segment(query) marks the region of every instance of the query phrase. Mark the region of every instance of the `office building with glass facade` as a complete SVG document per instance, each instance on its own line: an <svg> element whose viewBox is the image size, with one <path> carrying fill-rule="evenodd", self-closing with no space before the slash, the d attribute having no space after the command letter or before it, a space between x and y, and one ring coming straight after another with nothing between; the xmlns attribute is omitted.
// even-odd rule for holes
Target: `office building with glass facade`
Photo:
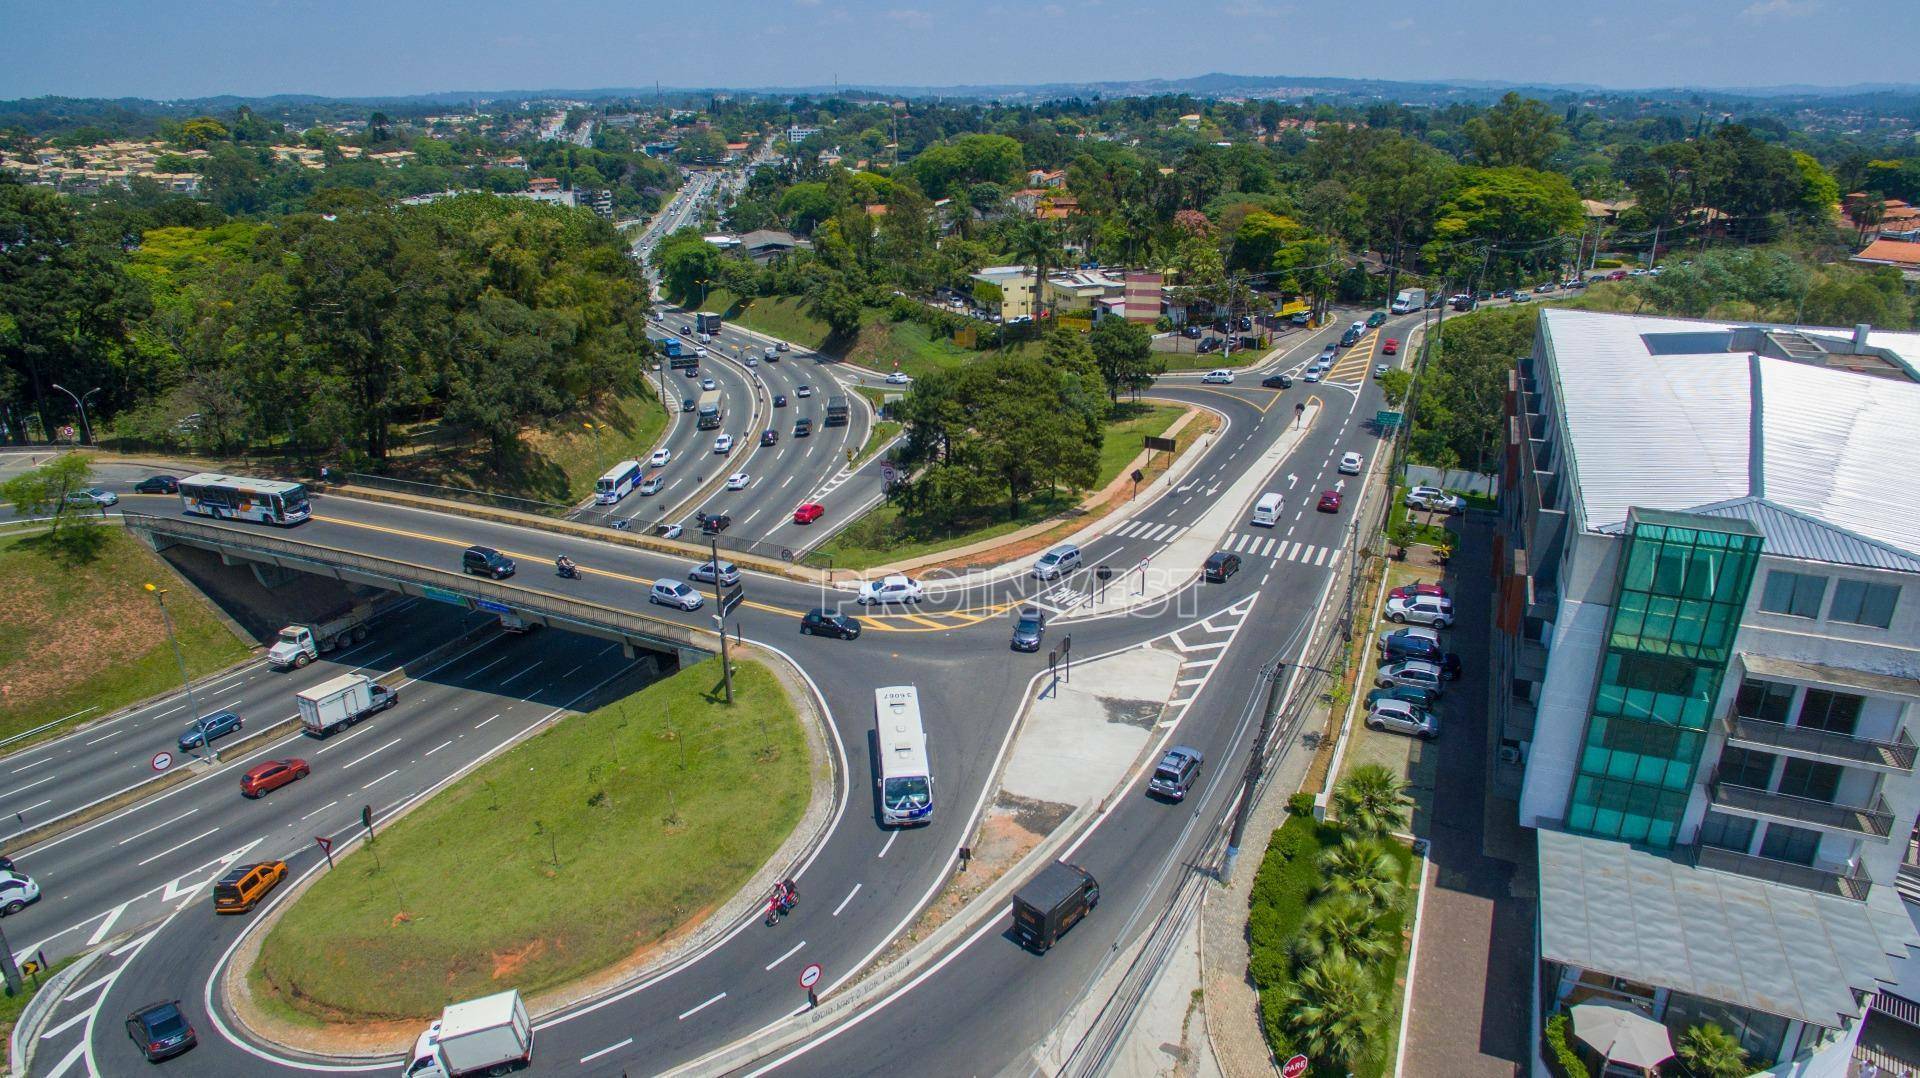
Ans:
<svg viewBox="0 0 1920 1078"><path fill-rule="evenodd" d="M1541 980L1537 1018L1594 997L1624 1001L1666 1022L1677 1040L1688 1026L1711 1020L1737 1035L1759 1065L1853 1051L1859 1017L1919 936L1901 901L1903 889L1920 896L1920 864L1908 853L1920 802L1915 743L1920 717L1920 498L1920 336L1544 310L1533 350L1512 374L1496 577L1491 717L1501 745L1493 785L1516 798L1522 823L1539 831Z"/></svg>

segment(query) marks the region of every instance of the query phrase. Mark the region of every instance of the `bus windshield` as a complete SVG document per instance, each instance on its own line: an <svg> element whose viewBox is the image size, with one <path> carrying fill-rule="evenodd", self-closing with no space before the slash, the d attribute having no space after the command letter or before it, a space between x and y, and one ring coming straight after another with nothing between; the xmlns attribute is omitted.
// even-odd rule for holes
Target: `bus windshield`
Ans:
<svg viewBox="0 0 1920 1078"><path fill-rule="evenodd" d="M296 514L305 511L308 506L308 494L304 485L295 485L294 489L274 495L282 511L291 514Z"/></svg>
<svg viewBox="0 0 1920 1078"><path fill-rule="evenodd" d="M886 779L882 798L887 809L898 811L921 808L930 804L931 797L928 779L919 775Z"/></svg>

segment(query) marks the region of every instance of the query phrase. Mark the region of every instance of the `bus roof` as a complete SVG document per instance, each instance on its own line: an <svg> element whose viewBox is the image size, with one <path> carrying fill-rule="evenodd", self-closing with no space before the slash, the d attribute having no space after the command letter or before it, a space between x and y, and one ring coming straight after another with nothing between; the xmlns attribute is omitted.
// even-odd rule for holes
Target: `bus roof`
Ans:
<svg viewBox="0 0 1920 1078"><path fill-rule="evenodd" d="M909 685L876 688L875 694L876 730L879 742L882 777L930 774L925 734L921 722L916 687Z"/></svg>
<svg viewBox="0 0 1920 1078"><path fill-rule="evenodd" d="M611 468L602 476L602 480L616 482L630 472L638 472L641 466L639 461L630 459L619 462Z"/></svg>
<svg viewBox="0 0 1920 1078"><path fill-rule="evenodd" d="M237 476L218 473L197 473L181 479L179 484L198 486L231 486L263 493L288 493L304 487L302 483Z"/></svg>

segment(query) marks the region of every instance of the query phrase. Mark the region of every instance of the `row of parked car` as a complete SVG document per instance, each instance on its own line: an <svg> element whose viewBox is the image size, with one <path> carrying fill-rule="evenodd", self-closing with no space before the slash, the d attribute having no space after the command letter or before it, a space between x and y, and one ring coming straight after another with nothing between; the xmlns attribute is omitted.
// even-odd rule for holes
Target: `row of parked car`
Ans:
<svg viewBox="0 0 1920 1078"><path fill-rule="evenodd" d="M1418 583L1398 587L1389 593L1383 616L1397 627L1378 636L1380 653L1373 689L1366 698L1366 724L1370 729L1403 733L1427 740L1440 734L1440 719L1435 708L1448 683L1458 679L1462 669L1458 656L1446 650L1441 633L1453 624L1453 605L1445 589L1437 584Z"/></svg>

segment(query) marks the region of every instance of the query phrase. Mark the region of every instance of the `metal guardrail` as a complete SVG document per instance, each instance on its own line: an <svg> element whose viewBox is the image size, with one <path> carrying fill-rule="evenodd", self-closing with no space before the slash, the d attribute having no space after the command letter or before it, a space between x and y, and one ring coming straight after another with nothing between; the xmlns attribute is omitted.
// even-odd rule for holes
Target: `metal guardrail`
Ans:
<svg viewBox="0 0 1920 1078"><path fill-rule="evenodd" d="M1749 813L1811 824L1865 836L1885 839L1891 835L1893 816L1883 797L1877 793L1870 805L1859 806L1821 800L1742 785L1720 777L1717 772L1708 780L1712 804Z"/></svg>
<svg viewBox="0 0 1920 1078"><path fill-rule="evenodd" d="M335 480L340 485L365 487L424 497L437 498L549 516L561 516L573 511L577 506L499 494L459 487L399 479L391 477L353 472Z"/></svg>
<svg viewBox="0 0 1920 1078"><path fill-rule="evenodd" d="M183 542L204 544L244 554L260 555L276 564L294 563L317 567L328 576L344 571L379 582L410 586L416 594L428 589L501 604L516 613L537 615L545 620L570 623L597 632L661 642L704 651L718 650L713 632L659 618L458 573L222 525L126 511L123 515L126 526Z"/></svg>
<svg viewBox="0 0 1920 1078"><path fill-rule="evenodd" d="M1696 866L1860 901L1867 899L1873 881L1856 867L1844 872L1823 869L1725 849L1695 844L1684 851L1692 863Z"/></svg>
<svg viewBox="0 0 1920 1078"><path fill-rule="evenodd" d="M1902 727L1895 741L1871 739L1809 727L1787 725L1729 711L1724 718L1730 740L1776 749L1806 753L1911 773L1916 763L1916 746Z"/></svg>

